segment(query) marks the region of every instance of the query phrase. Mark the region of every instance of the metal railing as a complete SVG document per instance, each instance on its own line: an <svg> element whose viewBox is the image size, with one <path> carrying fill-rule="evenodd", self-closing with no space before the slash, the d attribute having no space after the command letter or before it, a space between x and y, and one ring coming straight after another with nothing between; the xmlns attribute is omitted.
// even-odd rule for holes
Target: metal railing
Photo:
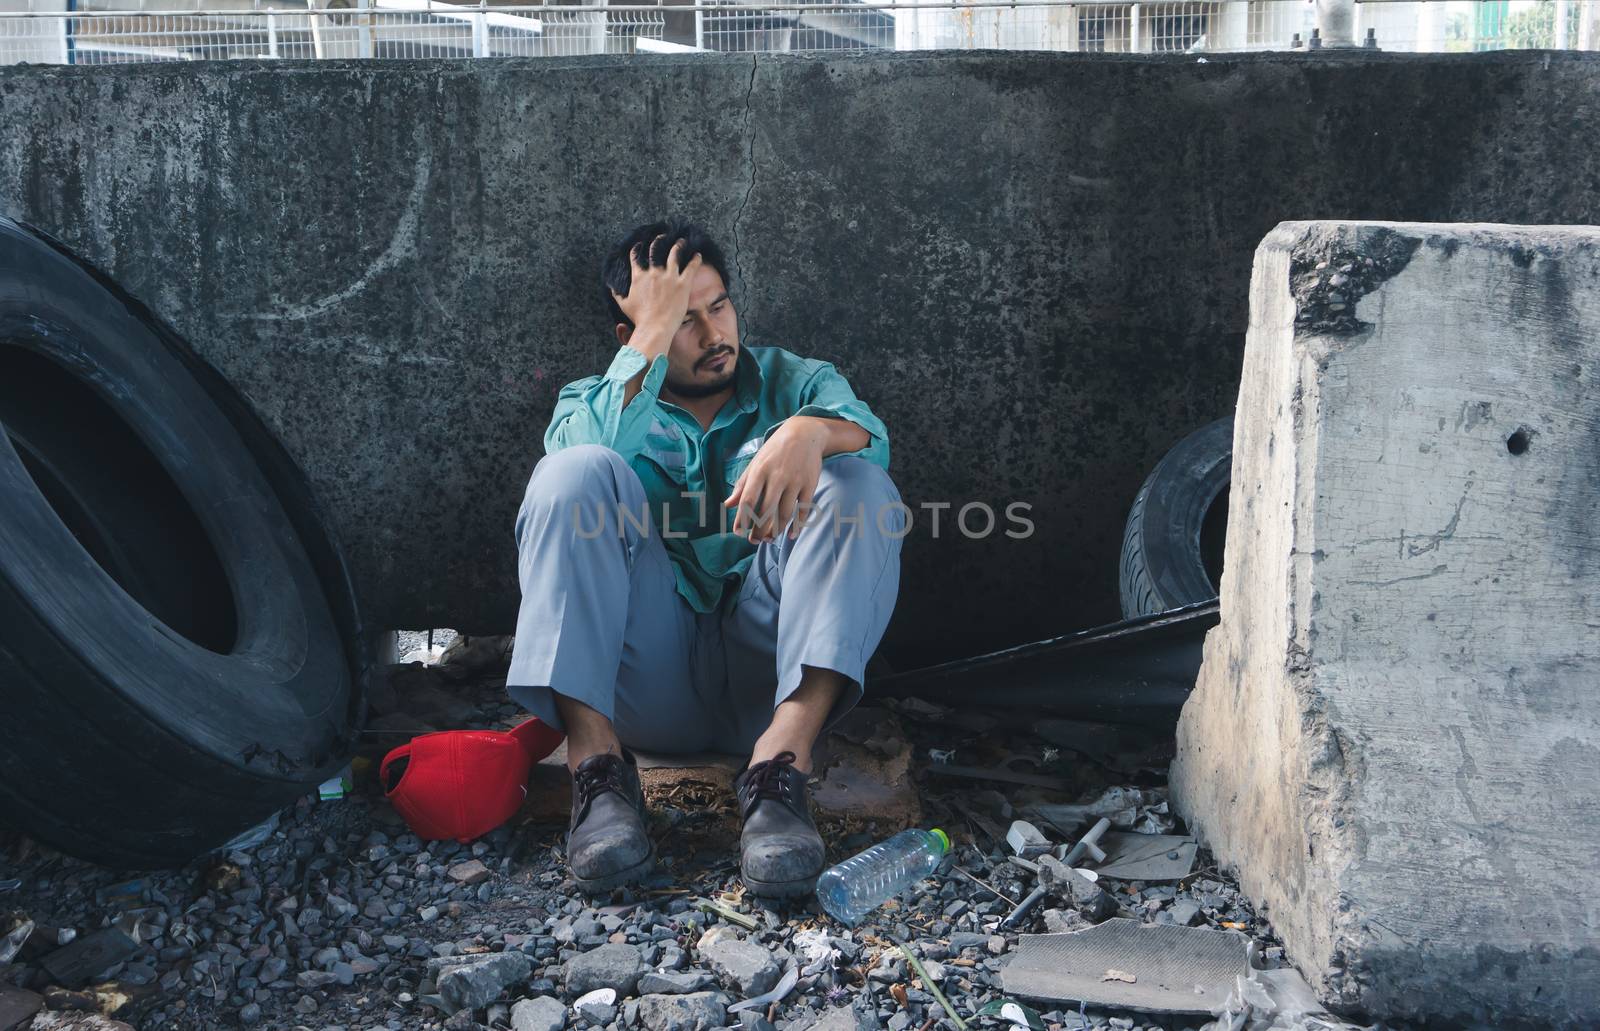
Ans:
<svg viewBox="0 0 1600 1031"><path fill-rule="evenodd" d="M553 56L602 53L909 50L986 48L1131 53L1253 51L1315 46L1316 12L1310 0L1163 0L1141 3L1100 0L1017 0L753 3L684 2L560 3L506 6L448 4L427 0L333 0L334 7L278 8L221 0L175 0L196 5L190 10L140 10L140 0L99 0L103 9L118 3L132 9L0 10L0 65L21 62L79 64L216 59L292 59ZM1600 49L1600 0L1390 0L1356 5L1354 34L1390 51L1464 51L1530 47ZM0 0L13 6L72 0Z"/></svg>

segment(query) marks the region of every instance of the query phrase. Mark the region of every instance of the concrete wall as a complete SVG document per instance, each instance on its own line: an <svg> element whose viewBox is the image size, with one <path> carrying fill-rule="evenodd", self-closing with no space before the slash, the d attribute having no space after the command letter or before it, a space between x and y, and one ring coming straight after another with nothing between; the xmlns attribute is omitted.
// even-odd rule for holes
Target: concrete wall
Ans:
<svg viewBox="0 0 1600 1031"><path fill-rule="evenodd" d="M902 601L885 650L901 668L1115 619L1116 558L1124 512L1146 470L1184 433L1231 408L1237 387L1252 249L1280 219L1326 216L1581 223L1600 217L1600 106L1575 104L1600 84L1597 55L1275 55L1149 59L1098 55L950 53L815 58L754 56L2 69L0 81L0 210L61 236L166 316L253 399L301 460L335 514L373 617L387 625L509 630L517 600L510 525L559 384L602 367L612 348L594 282L600 247L631 225L669 210L696 215L728 241L747 343L776 343L835 361L888 419L895 441L894 473L908 502L1031 501L1038 532L1031 540L930 538L926 518L906 544Z"/></svg>
<svg viewBox="0 0 1600 1031"><path fill-rule="evenodd" d="M1599 499L1600 228L1303 223L1280 226L1259 249L1235 443L1222 624L1208 635L1200 683L1183 710L1171 783L1180 810L1260 905L1307 977L1333 1005L1379 1016L1439 1020L1443 1026L1595 1027L1600 1017L1600 714L1593 689L1600 675L1600 535L1594 518Z"/></svg>

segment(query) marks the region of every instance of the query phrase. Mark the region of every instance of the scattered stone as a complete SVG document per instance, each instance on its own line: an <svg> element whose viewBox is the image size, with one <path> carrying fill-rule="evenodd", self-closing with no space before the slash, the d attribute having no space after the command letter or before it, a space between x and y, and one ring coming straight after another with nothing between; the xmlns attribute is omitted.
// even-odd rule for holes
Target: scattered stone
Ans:
<svg viewBox="0 0 1600 1031"><path fill-rule="evenodd" d="M684 995L645 995L639 999L639 1020L650 1031L706 1031L724 1026L727 1017L725 996L715 992L702 992Z"/></svg>
<svg viewBox="0 0 1600 1031"><path fill-rule="evenodd" d="M770 952L750 939L720 938L700 948L701 958L722 981L725 985L747 997L763 994L775 986L781 974L781 968Z"/></svg>
<svg viewBox="0 0 1600 1031"><path fill-rule="evenodd" d="M637 991L641 994L689 994L715 987L716 979L710 974L703 971L652 971L643 975L638 982Z"/></svg>
<svg viewBox="0 0 1600 1031"><path fill-rule="evenodd" d="M929 990L938 985L960 1013L973 1013L1000 994L999 972L1021 933L1072 931L1090 925L1060 893L1017 927L991 933L1011 908L1002 898L1024 898L1036 883L1038 863L1017 864L1000 834L1013 817L998 794L978 807L1001 822L993 839L956 844L954 861L989 887L958 875L934 874L851 932L831 925L802 932L803 909L766 909L749 898L737 906L759 925L752 933L695 911L692 897L648 894L669 879L602 902L578 895L557 850L517 845L512 828L470 846L409 836L374 784L334 806L309 804L285 810L274 838L227 860L240 871L232 892L195 894L196 868L148 873L137 906L140 951L102 978L138 989L138 1026L183 1031L306 1029L313 1031L410 1031L424 1027L511 1031L687 1031L734 1026L750 1031L858 1031L865 1028L916 1031L943 1012ZM114 876L62 857L21 859L4 909L30 912L46 926L88 935L120 915L94 899ZM1199 905L1202 922L1239 922L1259 939L1267 930L1229 879L1210 875L1187 887L1101 879L1097 888L1126 909L1163 924ZM791 962L799 969L800 985L773 1007L727 1014L727 1004L768 991ZM714 896L723 873L713 863L681 885L698 894ZM880 946L893 936L907 940L924 963L926 977L918 981L897 950ZM718 815L680 808L670 817L686 828L709 831ZM879 840L875 832L828 843L841 854L855 853ZM600 1004L575 1007L576 998L600 987L621 992ZM1076 1013L1055 1013L1044 1021L1076 1031ZM1267 954L1270 966L1287 964L1281 948ZM864 986L850 970L865 966L873 976ZM509 727L520 714L508 705L500 725ZM1085 1024L1105 1030L1112 1011ZM662 851L673 856L674 835L666 836ZM90 1017L91 1008L59 1013Z"/></svg>
<svg viewBox="0 0 1600 1031"><path fill-rule="evenodd" d="M44 1007L45 1001L41 995L24 989L0 983L0 1031L10 1031L27 1026L38 1011Z"/></svg>
<svg viewBox="0 0 1600 1031"><path fill-rule="evenodd" d="M877 1024L870 1016L860 1013L850 1006L838 1006L823 1013L814 1021L804 1026L803 1031L874 1031Z"/></svg>
<svg viewBox="0 0 1600 1031"><path fill-rule="evenodd" d="M547 996L521 1000L512 1006L510 1013L510 1024L513 1031L562 1031L566 1024L567 1007L557 999Z"/></svg>
<svg viewBox="0 0 1600 1031"><path fill-rule="evenodd" d="M574 957L566 963L564 985L568 992L580 995L599 988L608 987L614 989L620 998L635 995L639 980L647 970L638 947L630 944L608 943Z"/></svg>
<svg viewBox="0 0 1600 1031"><path fill-rule="evenodd" d="M521 952L502 952L483 955L474 961L458 964L443 971L438 978L438 993L452 1013L462 1009L480 1009L499 998L506 989L527 981L532 975L532 961Z"/></svg>
<svg viewBox="0 0 1600 1031"><path fill-rule="evenodd" d="M96 1013L88 1013L76 1011L46 1011L38 1014L28 1026L29 1031L134 1031L131 1025Z"/></svg>
<svg viewBox="0 0 1600 1031"><path fill-rule="evenodd" d="M1046 933L1068 933L1080 930L1093 925L1087 920L1074 910L1065 910L1052 908L1043 912L1043 920Z"/></svg>
<svg viewBox="0 0 1600 1031"><path fill-rule="evenodd" d="M596 1001L574 1007L580 1016L589 1026L602 1027L614 1020L619 1008L613 1003L600 1002Z"/></svg>
<svg viewBox="0 0 1600 1031"><path fill-rule="evenodd" d="M1200 920L1201 914L1201 907L1199 903L1189 899L1184 899L1176 902L1169 908L1168 913L1172 921L1180 926L1192 926Z"/></svg>

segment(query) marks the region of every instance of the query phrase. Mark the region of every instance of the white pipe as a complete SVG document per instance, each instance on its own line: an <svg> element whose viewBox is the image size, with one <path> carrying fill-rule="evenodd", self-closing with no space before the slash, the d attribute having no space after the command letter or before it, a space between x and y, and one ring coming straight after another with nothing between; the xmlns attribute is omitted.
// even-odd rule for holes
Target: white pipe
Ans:
<svg viewBox="0 0 1600 1031"><path fill-rule="evenodd" d="M322 36L322 25L319 17L311 17L309 21L313 42L313 49L314 57L319 60L324 58L324 48ZM319 13L316 6L317 0L307 0L308 9L314 13Z"/></svg>
<svg viewBox="0 0 1600 1031"><path fill-rule="evenodd" d="M1356 13L1354 0L1315 0L1316 19L1322 45L1327 48L1348 48L1358 46L1355 36Z"/></svg>

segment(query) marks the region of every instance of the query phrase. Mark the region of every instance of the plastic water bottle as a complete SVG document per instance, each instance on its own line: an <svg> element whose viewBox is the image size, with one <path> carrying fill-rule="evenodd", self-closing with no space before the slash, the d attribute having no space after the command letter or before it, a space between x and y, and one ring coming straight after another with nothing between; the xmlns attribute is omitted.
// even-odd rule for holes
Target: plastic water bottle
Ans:
<svg viewBox="0 0 1600 1031"><path fill-rule="evenodd" d="M902 891L934 872L949 849L949 839L943 830L924 831L913 827L830 868L819 877L815 891L822 906L832 917L849 926L854 926L867 914Z"/></svg>

